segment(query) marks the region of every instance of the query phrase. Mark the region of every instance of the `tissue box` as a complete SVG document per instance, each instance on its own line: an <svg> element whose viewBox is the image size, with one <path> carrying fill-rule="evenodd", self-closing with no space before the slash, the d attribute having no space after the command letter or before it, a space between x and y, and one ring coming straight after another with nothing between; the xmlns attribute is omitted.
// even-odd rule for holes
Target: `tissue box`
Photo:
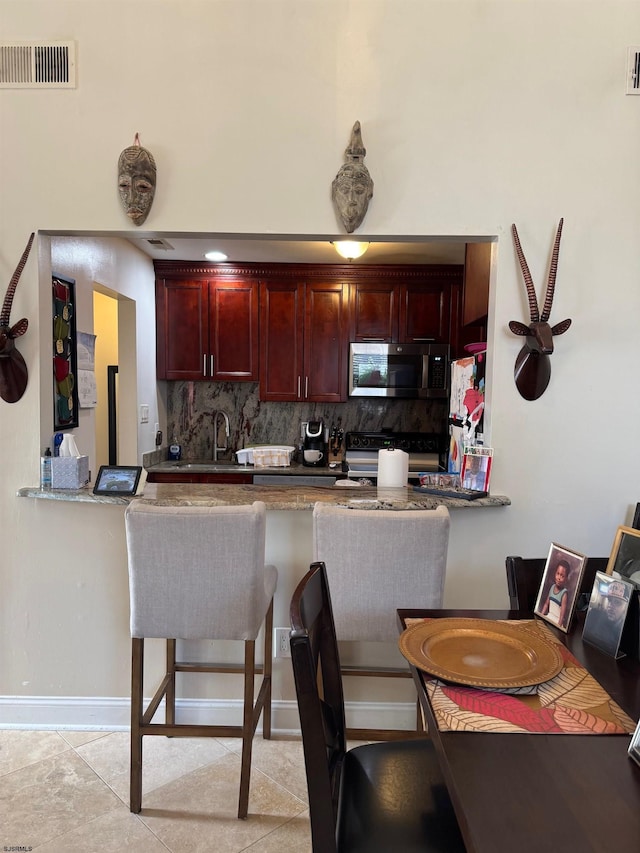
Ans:
<svg viewBox="0 0 640 853"><path fill-rule="evenodd" d="M51 461L52 481L52 489L81 489L89 480L89 460L88 456L81 456L77 457L53 457Z"/></svg>

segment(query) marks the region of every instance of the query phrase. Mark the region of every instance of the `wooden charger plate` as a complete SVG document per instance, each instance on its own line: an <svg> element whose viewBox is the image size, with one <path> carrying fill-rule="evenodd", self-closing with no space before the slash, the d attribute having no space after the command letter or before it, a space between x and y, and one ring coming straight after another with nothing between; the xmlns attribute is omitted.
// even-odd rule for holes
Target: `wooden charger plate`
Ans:
<svg viewBox="0 0 640 853"><path fill-rule="evenodd" d="M500 621L466 618L436 618L410 626L399 637L399 647L402 654L414 666L444 680L476 687L511 688L537 685L555 677L564 664L559 651L552 643L528 629Z"/></svg>

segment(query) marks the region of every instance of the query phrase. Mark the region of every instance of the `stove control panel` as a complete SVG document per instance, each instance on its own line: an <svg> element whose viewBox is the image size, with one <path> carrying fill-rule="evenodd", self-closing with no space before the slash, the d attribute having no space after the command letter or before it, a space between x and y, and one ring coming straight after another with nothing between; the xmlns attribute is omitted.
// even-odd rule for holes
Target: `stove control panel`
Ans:
<svg viewBox="0 0 640 853"><path fill-rule="evenodd" d="M447 437L439 434L421 433L386 433L364 432L349 432L346 436L346 450L378 450L388 448L400 449L408 453L439 453L444 449L447 442Z"/></svg>

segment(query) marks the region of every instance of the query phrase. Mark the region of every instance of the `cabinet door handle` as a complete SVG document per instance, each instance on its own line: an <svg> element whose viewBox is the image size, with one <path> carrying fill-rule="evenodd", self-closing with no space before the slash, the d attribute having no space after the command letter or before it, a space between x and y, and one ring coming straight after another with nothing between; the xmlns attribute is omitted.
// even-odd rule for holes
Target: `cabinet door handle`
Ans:
<svg viewBox="0 0 640 853"><path fill-rule="evenodd" d="M214 375L214 356L212 353L210 356L210 376L213 377Z"/></svg>
<svg viewBox="0 0 640 853"><path fill-rule="evenodd" d="M298 398L300 398L301 392L301 378L299 374L298 379L298 387L297 394Z"/></svg>
<svg viewBox="0 0 640 853"><path fill-rule="evenodd" d="M362 342L385 342L387 338L381 337L363 337L365 336L361 337Z"/></svg>
<svg viewBox="0 0 640 853"><path fill-rule="evenodd" d="M203 354L203 376L206 377L206 354L207 353Z"/></svg>
<svg viewBox="0 0 640 853"><path fill-rule="evenodd" d="M412 339L413 341L426 342L433 342L435 341L435 337L413 337Z"/></svg>
<svg viewBox="0 0 640 853"><path fill-rule="evenodd" d="M306 376L305 379L305 399L309 398L308 397L308 376Z"/></svg>

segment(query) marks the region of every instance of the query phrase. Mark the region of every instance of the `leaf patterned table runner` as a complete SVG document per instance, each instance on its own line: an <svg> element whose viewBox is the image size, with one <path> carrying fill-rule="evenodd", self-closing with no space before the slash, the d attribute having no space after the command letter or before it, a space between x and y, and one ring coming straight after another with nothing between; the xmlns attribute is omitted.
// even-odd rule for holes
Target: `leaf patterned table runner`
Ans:
<svg viewBox="0 0 640 853"><path fill-rule="evenodd" d="M497 690L469 687L431 678L426 679L426 689L440 731L470 731L500 733L589 734L633 734L636 725L591 675L546 626L534 620L509 623L521 625L524 631L535 631L547 640L556 644L563 658L563 668L554 678L535 687L511 690ZM407 619L407 627L423 620Z"/></svg>

